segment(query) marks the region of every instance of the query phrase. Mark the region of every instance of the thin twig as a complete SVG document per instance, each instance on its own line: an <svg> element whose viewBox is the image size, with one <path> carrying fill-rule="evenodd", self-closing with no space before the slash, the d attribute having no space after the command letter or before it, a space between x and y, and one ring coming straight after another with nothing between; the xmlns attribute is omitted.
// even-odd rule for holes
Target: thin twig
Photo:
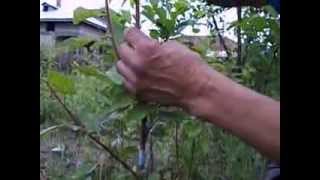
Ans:
<svg viewBox="0 0 320 180"><path fill-rule="evenodd" d="M137 179L139 179L139 175L125 162L118 156L108 147L104 144L98 139L91 134L90 133L86 133L86 134L88 137L99 145L106 151L116 160L126 169L131 172L132 175ZM48 81L47 84L50 90L53 95L58 101L62 106L69 116L70 118L74 123L82 128L84 132L88 132L85 126L69 109L63 102L56 92L51 86Z"/></svg>
<svg viewBox="0 0 320 180"><path fill-rule="evenodd" d="M150 174L153 173L154 169L154 158L153 145L153 141L151 133L149 138L150 142L149 141L150 145L149 149L150 147Z"/></svg>
<svg viewBox="0 0 320 180"><path fill-rule="evenodd" d="M56 126L52 126L48 128L44 129L40 131L40 137L43 136L48 133L59 128L63 127L65 125L54 125Z"/></svg>
<svg viewBox="0 0 320 180"><path fill-rule="evenodd" d="M147 119L146 117L142 119L141 124L140 141L140 149L141 153L139 153L139 156L145 156L145 152L146 144L149 132L149 128L148 130L146 123L147 123ZM141 29L140 16L140 0L135 0L135 26L137 29ZM138 164L143 166L139 168L146 168L145 167L145 162L141 162L144 164ZM139 157L139 162L141 158L145 159L145 157ZM142 170L144 169L140 169Z"/></svg>
<svg viewBox="0 0 320 180"><path fill-rule="evenodd" d="M237 65L239 66L243 63L241 62L242 60L242 54L241 37L241 27L239 26L237 26L237 42L238 40L237 44L238 48L237 46ZM242 18L241 15L241 4L240 0L237 0L237 17L238 23L240 23Z"/></svg>
<svg viewBox="0 0 320 180"><path fill-rule="evenodd" d="M100 146L106 151L116 160L122 164L124 168L130 171L133 176L137 179L139 179L139 175L134 171L133 170L128 164L121 159L110 149L98 139L91 134L88 134L88 137Z"/></svg>
<svg viewBox="0 0 320 180"><path fill-rule="evenodd" d="M112 44L113 47L117 58L120 59L120 57L118 49L118 45L115 39L114 30L112 24L111 14L110 11L109 4L108 0L105 0L106 17L106 18L108 26L107 29L109 29L109 33L111 34L111 38Z"/></svg>
<svg viewBox="0 0 320 180"><path fill-rule="evenodd" d="M64 109L70 117L70 118L74 123L74 124L83 128L84 128L84 126L78 118L69 110L65 104L57 94L55 90L52 87L48 81L47 84L47 85L50 91L55 98Z"/></svg>
<svg viewBox="0 0 320 180"><path fill-rule="evenodd" d="M225 43L223 36L221 34L215 18L213 14L212 13L213 24L214 22L215 29L217 32L219 38L220 44L222 44L223 47L227 54L227 59L230 59L231 55L230 50L229 52L228 48Z"/></svg>
<svg viewBox="0 0 320 180"><path fill-rule="evenodd" d="M179 146L178 137L178 123L176 120L175 125L175 142L176 158L176 174L175 178L177 178L179 174L178 172L179 170L179 148L178 144Z"/></svg>
<svg viewBox="0 0 320 180"><path fill-rule="evenodd" d="M237 39L238 43L237 46L238 44L237 53L238 57L237 58L237 65L240 65L238 66L242 65L242 51L241 36L241 28L239 25L237 28ZM242 19L241 12L241 10L240 1L237 8L237 14L238 22L240 23Z"/></svg>
<svg viewBox="0 0 320 180"><path fill-rule="evenodd" d="M192 179L193 173L193 165L194 155L195 151L194 153L195 147L195 139L192 140L191 151L191 163L189 165L189 174L188 179L192 178L190 179Z"/></svg>
<svg viewBox="0 0 320 180"><path fill-rule="evenodd" d="M135 26L136 28L141 29L140 14L140 0L135 0L136 6L135 11L136 9L135 16L136 23Z"/></svg>

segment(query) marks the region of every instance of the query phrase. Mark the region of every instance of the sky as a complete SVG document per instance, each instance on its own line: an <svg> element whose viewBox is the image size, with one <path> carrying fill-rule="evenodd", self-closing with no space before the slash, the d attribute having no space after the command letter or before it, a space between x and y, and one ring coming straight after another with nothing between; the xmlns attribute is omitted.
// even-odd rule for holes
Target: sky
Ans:
<svg viewBox="0 0 320 180"><path fill-rule="evenodd" d="M85 8L91 9L104 7L105 0L61 0L61 4L63 10L67 12L72 13L73 9L77 8L77 7L81 6ZM237 19L236 12L236 10L237 9L233 8L229 10L221 14L222 15L215 18L217 19L221 17L224 19L227 24ZM126 2L124 6L121 6L122 2L122 0L112 0L110 4L110 6L113 10L117 11L122 9L126 10L130 10L129 0L127 0L127 4ZM191 27L185 29L182 33L188 35L197 35L201 36L210 34L207 28L203 26L199 28L200 32L196 34L193 33ZM142 24L142 31L146 32L147 34L152 27L153 27L151 22L146 22ZM236 37L233 32L234 31L226 31L224 35L231 39L236 41ZM56 4L56 0L40 0L40 4L41 3L45 1L55 5ZM141 0L142 5L146 3L146 0ZM222 26L218 20L218 25L220 29Z"/></svg>

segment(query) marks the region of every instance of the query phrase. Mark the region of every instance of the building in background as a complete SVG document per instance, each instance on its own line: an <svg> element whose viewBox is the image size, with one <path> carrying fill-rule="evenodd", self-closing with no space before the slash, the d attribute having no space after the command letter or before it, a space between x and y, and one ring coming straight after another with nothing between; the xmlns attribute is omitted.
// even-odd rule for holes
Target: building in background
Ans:
<svg viewBox="0 0 320 180"><path fill-rule="evenodd" d="M89 18L81 24L77 25L73 24L73 11L80 6L74 5L76 6L65 6L62 0L48 0L44 1L40 1L40 46L54 46L57 41L62 41L71 37L86 36L94 38L98 38L102 36L106 32L107 26L103 20L95 18Z"/></svg>
<svg viewBox="0 0 320 180"><path fill-rule="evenodd" d="M227 54L225 50L218 37L214 38L209 36L198 36L184 35L178 38L177 39L177 40L187 45L191 48L195 47L196 48L201 48L201 46L205 46L209 48L208 49L207 55L219 58L226 58L227 56ZM227 37L223 37L224 39L224 41L228 49L231 53L232 57L236 57L237 56L236 52L237 48L237 43Z"/></svg>

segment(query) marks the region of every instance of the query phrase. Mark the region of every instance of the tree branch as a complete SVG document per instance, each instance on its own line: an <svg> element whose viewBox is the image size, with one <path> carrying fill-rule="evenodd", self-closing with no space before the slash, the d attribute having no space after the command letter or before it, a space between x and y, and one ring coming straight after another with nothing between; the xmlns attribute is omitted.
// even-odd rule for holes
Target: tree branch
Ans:
<svg viewBox="0 0 320 180"><path fill-rule="evenodd" d="M212 4L224 7L232 7L240 5L243 6L247 6L260 7L264 5L266 5L266 1L249 0L239 0L235 1L235 0L230 1L224 0L207 0L208 4Z"/></svg>
<svg viewBox="0 0 320 180"><path fill-rule="evenodd" d="M154 169L154 158L153 145L153 141L151 133L149 138L150 142L149 141L150 145L149 149L150 147L150 173L153 173Z"/></svg>
<svg viewBox="0 0 320 180"><path fill-rule="evenodd" d="M131 172L132 175L137 179L139 179L139 175L134 171L133 170L126 162L119 158L119 156L118 156L108 147L104 144L98 139L91 134L86 135L92 140L106 151L116 160L120 163L121 163L124 168Z"/></svg>
<svg viewBox="0 0 320 180"><path fill-rule="evenodd" d="M49 89L52 94L59 103L67 113L72 121L74 122L74 124L83 128L85 128L81 121L71 112L63 102L59 96L58 96L56 92L52 87L49 82L46 82L48 87L49 87Z"/></svg>
<svg viewBox="0 0 320 180"><path fill-rule="evenodd" d="M219 38L220 44L222 44L223 47L227 54L227 59L230 59L231 55L231 54L226 45L222 35L221 34L215 18L213 14L212 13L213 24L214 22L215 29L217 32Z"/></svg>
<svg viewBox="0 0 320 180"><path fill-rule="evenodd" d="M48 81L47 83L49 89L53 95L58 101L62 106L63 108L67 113L72 121L77 125L81 127L84 132L86 132L86 134L89 138L95 142L100 146L106 151L110 154L110 156L114 158L116 160L126 169L137 179L139 179L139 175L124 161L118 156L108 147L104 144L98 139L88 132L85 126L69 109L63 102L56 92L51 86Z"/></svg>
<svg viewBox="0 0 320 180"><path fill-rule="evenodd" d="M146 144L149 132L149 130L146 123L147 123L147 119L146 117L142 119L141 124L140 141L140 147L139 151L142 151L140 152L139 153L139 165L141 170L143 170L145 165L145 152ZM135 26L136 28L141 29L140 14L140 0L135 0L135 21L136 19ZM140 157L141 156L143 157Z"/></svg>
<svg viewBox="0 0 320 180"><path fill-rule="evenodd" d="M108 0L105 0L105 4L106 16L107 26L108 24L107 30L108 28L110 35L111 33L111 39L114 50L116 55L118 59L120 59L119 50L118 52L118 47L117 43L115 39L114 31L112 23L111 15L110 11L109 4Z"/></svg>
<svg viewBox="0 0 320 180"><path fill-rule="evenodd" d="M141 29L140 14L140 0L135 0L136 6L135 11L136 9L135 14L135 18L136 22L135 27L139 29Z"/></svg>
<svg viewBox="0 0 320 180"><path fill-rule="evenodd" d="M238 66L242 65L242 50L241 35L241 28L239 25L237 28L237 42L238 40L237 46L238 44L237 53L237 65L240 65ZM242 19L241 14L241 8L240 3L237 8L237 14L238 22L240 23Z"/></svg>

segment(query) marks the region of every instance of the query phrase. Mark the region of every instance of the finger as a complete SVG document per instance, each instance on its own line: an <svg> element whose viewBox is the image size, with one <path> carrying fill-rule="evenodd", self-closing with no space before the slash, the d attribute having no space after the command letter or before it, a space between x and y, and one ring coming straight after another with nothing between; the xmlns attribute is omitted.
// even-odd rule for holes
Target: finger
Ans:
<svg viewBox="0 0 320 180"><path fill-rule="evenodd" d="M132 66L136 66L133 64L135 64L134 59L137 59L133 57L137 56L136 55L134 50L126 43L122 43L119 48L119 54L122 61L126 64L132 67Z"/></svg>
<svg viewBox="0 0 320 180"><path fill-rule="evenodd" d="M136 88L133 83L132 83L126 79L125 80L124 78L123 83L125 87L128 91L130 94L135 95L136 93Z"/></svg>
<svg viewBox="0 0 320 180"><path fill-rule="evenodd" d="M129 29L125 32L124 39L124 40L128 42L130 46L134 46L132 47L136 48L141 44L146 41L150 41L151 39L141 31L138 29L134 27Z"/></svg>
<svg viewBox="0 0 320 180"><path fill-rule="evenodd" d="M134 72L125 64L124 64L122 60L119 60L116 64L117 71L126 79L129 81L133 82L131 83L136 83L137 79L137 78Z"/></svg>
<svg viewBox="0 0 320 180"><path fill-rule="evenodd" d="M134 71L136 75L140 76L143 75L144 70L143 69L143 64L139 61L139 57L138 59L137 56L134 50L126 43L122 43L120 46L119 51L120 57L124 64L130 67L132 71Z"/></svg>

